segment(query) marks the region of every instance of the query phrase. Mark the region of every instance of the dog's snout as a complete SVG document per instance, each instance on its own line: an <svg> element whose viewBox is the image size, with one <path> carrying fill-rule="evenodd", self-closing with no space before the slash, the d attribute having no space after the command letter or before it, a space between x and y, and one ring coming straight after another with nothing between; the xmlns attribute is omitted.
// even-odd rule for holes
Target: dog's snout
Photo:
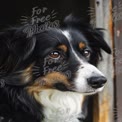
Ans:
<svg viewBox="0 0 122 122"><path fill-rule="evenodd" d="M99 77L92 77L88 79L88 84L93 88L99 88L103 86L107 81L107 79L105 77L101 76Z"/></svg>

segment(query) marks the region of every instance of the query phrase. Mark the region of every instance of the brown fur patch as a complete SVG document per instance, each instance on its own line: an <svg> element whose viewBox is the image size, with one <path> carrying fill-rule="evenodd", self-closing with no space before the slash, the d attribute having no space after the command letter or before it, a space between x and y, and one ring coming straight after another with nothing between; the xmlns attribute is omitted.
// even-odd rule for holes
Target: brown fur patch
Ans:
<svg viewBox="0 0 122 122"><path fill-rule="evenodd" d="M22 82L27 83L32 79L32 70L33 64L32 64L24 70L21 75L22 81Z"/></svg>
<svg viewBox="0 0 122 122"><path fill-rule="evenodd" d="M82 42L79 43L79 48L81 49L85 48L86 45Z"/></svg>
<svg viewBox="0 0 122 122"><path fill-rule="evenodd" d="M70 84L69 84L67 76L64 75L58 72L53 72L51 73L50 73L43 77L38 78L34 83L32 86L28 86L27 88L27 92L28 90L29 94L34 94L35 92L38 93L45 89L56 89L52 86L56 83L62 83L66 85L68 87L70 87Z"/></svg>
<svg viewBox="0 0 122 122"><path fill-rule="evenodd" d="M67 48L68 49L66 45L61 45L57 47L65 52L67 52Z"/></svg>

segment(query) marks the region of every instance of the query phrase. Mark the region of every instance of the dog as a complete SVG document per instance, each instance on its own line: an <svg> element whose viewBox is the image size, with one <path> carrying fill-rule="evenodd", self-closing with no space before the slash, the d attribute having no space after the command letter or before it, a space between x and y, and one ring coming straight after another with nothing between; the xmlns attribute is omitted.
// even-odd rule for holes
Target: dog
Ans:
<svg viewBox="0 0 122 122"><path fill-rule="evenodd" d="M29 37L23 32L23 28L14 28L10 29L5 32L0 32L0 78L3 82L5 86L0 88L0 113L3 117L11 119L11 122L83 122L86 116L84 110L86 96L97 93L103 89L107 81L107 80L103 73L96 68L98 63L102 59L101 50L102 50L109 54L111 53L111 49L105 41L102 33L100 29L94 28L88 24L82 23L80 19L76 19L70 15L64 19L64 22L60 28L50 28L42 32L33 35Z"/></svg>

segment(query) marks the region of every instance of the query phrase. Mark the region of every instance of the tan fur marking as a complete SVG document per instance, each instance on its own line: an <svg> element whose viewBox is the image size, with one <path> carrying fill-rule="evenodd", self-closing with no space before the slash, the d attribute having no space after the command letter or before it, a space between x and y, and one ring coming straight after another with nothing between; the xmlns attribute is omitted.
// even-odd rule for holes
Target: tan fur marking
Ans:
<svg viewBox="0 0 122 122"><path fill-rule="evenodd" d="M54 88L53 87L54 84L60 82L58 83L63 83L64 84L68 87L70 87L70 84L69 84L67 76L64 75L58 72L54 72L50 73L43 77L38 78L34 83L32 86L28 86L27 89L27 90L30 94L34 94L35 92L38 93L45 89L56 89Z"/></svg>
<svg viewBox="0 0 122 122"><path fill-rule="evenodd" d="M21 75L22 78L22 82L26 83L29 82L32 78L32 70L33 64L30 65L30 66L25 69Z"/></svg>
<svg viewBox="0 0 122 122"><path fill-rule="evenodd" d="M67 46L65 45L61 45L59 46L57 47L65 52L67 52Z"/></svg>
<svg viewBox="0 0 122 122"><path fill-rule="evenodd" d="M81 49L85 48L85 44L81 42L79 44L79 48Z"/></svg>

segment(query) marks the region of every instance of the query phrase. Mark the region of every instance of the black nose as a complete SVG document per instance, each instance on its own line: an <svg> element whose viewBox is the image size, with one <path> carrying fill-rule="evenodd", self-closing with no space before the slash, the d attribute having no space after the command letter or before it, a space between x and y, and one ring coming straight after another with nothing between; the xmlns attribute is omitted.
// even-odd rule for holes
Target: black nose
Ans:
<svg viewBox="0 0 122 122"><path fill-rule="evenodd" d="M92 77L88 79L88 84L93 88L99 88L103 86L104 86L104 85L107 81L108 80L104 77L103 76L99 77Z"/></svg>

